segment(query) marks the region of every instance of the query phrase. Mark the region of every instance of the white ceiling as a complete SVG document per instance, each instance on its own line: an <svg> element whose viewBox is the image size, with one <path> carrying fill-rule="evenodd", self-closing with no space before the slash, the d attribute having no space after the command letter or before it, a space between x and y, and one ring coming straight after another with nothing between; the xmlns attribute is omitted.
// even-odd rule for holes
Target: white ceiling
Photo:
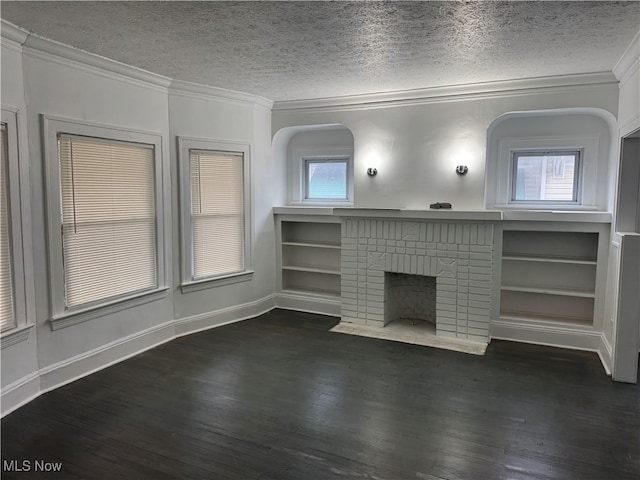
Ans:
<svg viewBox="0 0 640 480"><path fill-rule="evenodd" d="M317 98L574 73L610 71L640 28L640 2L628 2L304 2L11 2L2 0L1 17L42 36L172 78L261 95L276 101Z"/></svg>

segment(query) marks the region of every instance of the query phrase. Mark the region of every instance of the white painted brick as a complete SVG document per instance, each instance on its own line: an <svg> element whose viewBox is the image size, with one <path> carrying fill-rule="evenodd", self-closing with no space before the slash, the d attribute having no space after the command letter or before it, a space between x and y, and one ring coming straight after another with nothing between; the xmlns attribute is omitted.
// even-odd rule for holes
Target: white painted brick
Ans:
<svg viewBox="0 0 640 480"><path fill-rule="evenodd" d="M455 312L456 308L456 306L454 305L440 304L440 302L437 306L437 312L450 311Z"/></svg>
<svg viewBox="0 0 640 480"><path fill-rule="evenodd" d="M491 282L491 275L487 275L470 273L469 276L470 281L486 282L489 283Z"/></svg>
<svg viewBox="0 0 640 480"><path fill-rule="evenodd" d="M423 222L421 222L419 228L419 241L421 242L425 242L426 240L426 234L427 224Z"/></svg>
<svg viewBox="0 0 640 480"><path fill-rule="evenodd" d="M490 295L490 289L488 288L479 288L476 286L469 286L468 290L470 294L483 295Z"/></svg>
<svg viewBox="0 0 640 480"><path fill-rule="evenodd" d="M450 298L442 296L438 296L437 301L439 306L440 305L445 305L443 304L452 305L457 305L457 300L454 298Z"/></svg>
<svg viewBox="0 0 640 480"><path fill-rule="evenodd" d="M473 245L477 245L477 224L471 224L470 227L470 244Z"/></svg>
<svg viewBox="0 0 640 480"><path fill-rule="evenodd" d="M368 319L370 322L383 324L384 320L384 315L375 314L371 314L370 312Z"/></svg>
<svg viewBox="0 0 640 480"><path fill-rule="evenodd" d="M487 224L485 230L485 245L491 245L491 247L494 243L494 225L492 224Z"/></svg>
<svg viewBox="0 0 640 480"><path fill-rule="evenodd" d="M437 335L443 337L456 338L456 334L455 330L449 330L441 329L437 329Z"/></svg>
<svg viewBox="0 0 640 480"><path fill-rule="evenodd" d="M469 307L468 309L468 313L471 314L480 315L484 315L488 316L489 314L489 308L477 308Z"/></svg>
<svg viewBox="0 0 640 480"><path fill-rule="evenodd" d="M440 282L438 282L437 295L438 302L439 301L444 298L456 299L457 295L456 290L454 289L448 290L440 288Z"/></svg>
<svg viewBox="0 0 640 480"><path fill-rule="evenodd" d="M470 258L472 261L477 260L487 260L491 261L492 257L491 253L485 253L471 252L470 254Z"/></svg>
<svg viewBox="0 0 640 480"><path fill-rule="evenodd" d="M485 228L484 224L479 224L477 227L477 244L480 245L484 245L485 239Z"/></svg>
<svg viewBox="0 0 640 480"><path fill-rule="evenodd" d="M447 317L438 315L437 318L436 322L437 326L451 325L455 325L456 321L455 317Z"/></svg>
<svg viewBox="0 0 640 480"><path fill-rule="evenodd" d="M455 242L456 244L460 244L462 243L463 235L463 225L461 224L456 224L455 227Z"/></svg>
<svg viewBox="0 0 640 480"><path fill-rule="evenodd" d="M481 302L471 301L468 302L469 307L480 309L489 309L490 307L490 303L487 298L487 300Z"/></svg>
<svg viewBox="0 0 640 480"><path fill-rule="evenodd" d="M433 242L434 234L434 224L432 223L428 223L427 222L425 242Z"/></svg>
<svg viewBox="0 0 640 480"><path fill-rule="evenodd" d="M492 246L476 245L471 245L470 247L470 251L472 252L485 253L491 253L493 249L493 247Z"/></svg>
<svg viewBox="0 0 640 480"><path fill-rule="evenodd" d="M470 267L469 268L469 272L473 274L484 275L489 276L490 278L491 272L491 268L487 267L484 267L472 266Z"/></svg>
<svg viewBox="0 0 640 480"><path fill-rule="evenodd" d="M448 236L447 240L450 244L455 242L456 232L456 225L454 224L449 224L448 227Z"/></svg>

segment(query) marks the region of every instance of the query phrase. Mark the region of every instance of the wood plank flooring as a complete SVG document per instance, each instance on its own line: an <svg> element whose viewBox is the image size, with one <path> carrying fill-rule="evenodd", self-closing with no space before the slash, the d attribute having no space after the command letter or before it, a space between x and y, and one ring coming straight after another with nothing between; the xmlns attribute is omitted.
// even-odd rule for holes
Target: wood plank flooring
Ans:
<svg viewBox="0 0 640 480"><path fill-rule="evenodd" d="M448 479L530 479L623 480L640 478L640 386L613 383L605 374L595 354L494 340L483 357L419 346L327 332L338 319L278 310L259 317L176 340L44 395L1 420L3 468L8 460L30 460L30 472L2 472L2 478L135 479L170 479L313 480L336 479L434 480ZM35 460L63 463L61 473L34 472Z"/></svg>

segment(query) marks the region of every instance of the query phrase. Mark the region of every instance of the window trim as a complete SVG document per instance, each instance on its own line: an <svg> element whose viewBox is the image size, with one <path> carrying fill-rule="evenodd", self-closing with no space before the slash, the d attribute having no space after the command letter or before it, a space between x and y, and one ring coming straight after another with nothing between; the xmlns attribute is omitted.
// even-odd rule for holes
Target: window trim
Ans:
<svg viewBox="0 0 640 480"><path fill-rule="evenodd" d="M180 286L182 293L189 293L219 286L227 285L251 280L253 276L253 236L252 221L253 215L251 161L251 144L242 142L231 142L211 139L182 136L177 136L180 207L180 232L181 246L180 250L181 268ZM191 185L190 150L225 152L243 155L244 207L244 271L210 277L194 279L192 270L193 244L191 218Z"/></svg>
<svg viewBox="0 0 640 480"><path fill-rule="evenodd" d="M50 310L49 321L53 330L80 323L107 315L129 307L164 297L168 288L166 265L165 236L165 200L164 196L166 177L163 160L162 134L53 116L41 115L43 129L46 184L47 242L50 293L49 304ZM130 142L154 146L154 171L156 234L156 253L157 285L151 289L131 293L69 308L64 303L64 276L62 242L60 234L61 224L60 170L57 149L58 134L65 134L83 136L113 141Z"/></svg>
<svg viewBox="0 0 640 480"><path fill-rule="evenodd" d="M31 241L30 230L22 227L30 225L31 219L29 204L29 167L24 151L23 139L20 134L21 118L21 110L2 104L1 113L1 122L6 125L7 142L8 184L9 201L8 207L10 222L9 226L11 246L15 325L0 334L2 340L0 349L27 340L30 331L34 324L33 319L33 292L32 283L33 277L30 250Z"/></svg>
<svg viewBox="0 0 640 480"><path fill-rule="evenodd" d="M599 211L603 210L603 206L599 202L601 195L601 190L605 188L604 182L597 182L602 166L602 162L599 158L599 138L594 136L520 137L508 137L498 139L495 149L489 152L492 158L488 158L485 179L485 205L489 208L504 210L516 210ZM547 202L526 203L522 202L510 202L512 181L513 177L511 152L515 150L522 151L551 151L555 150L572 151L578 150L582 151L579 185L581 194L580 201L575 203Z"/></svg>
<svg viewBox="0 0 640 480"><path fill-rule="evenodd" d="M311 202L315 203L319 202L324 203L341 203L350 202L350 191L349 186L353 183L351 167L351 157L347 155L324 155L322 156L305 156L301 157L302 165L302 179L303 183L302 187L303 199L304 202ZM344 162L346 166L345 191L345 198L309 198L309 165L313 163L342 163Z"/></svg>
<svg viewBox="0 0 640 480"><path fill-rule="evenodd" d="M510 152L509 198L508 203L512 205L533 205L537 206L546 205L562 205L566 206L581 205L582 197L582 177L584 150L579 148L574 149L511 149ZM517 162L519 157L526 156L546 156L552 156L572 155L575 159L574 163L573 196L573 200L545 200L541 199L529 200L518 200L515 198L517 185Z"/></svg>

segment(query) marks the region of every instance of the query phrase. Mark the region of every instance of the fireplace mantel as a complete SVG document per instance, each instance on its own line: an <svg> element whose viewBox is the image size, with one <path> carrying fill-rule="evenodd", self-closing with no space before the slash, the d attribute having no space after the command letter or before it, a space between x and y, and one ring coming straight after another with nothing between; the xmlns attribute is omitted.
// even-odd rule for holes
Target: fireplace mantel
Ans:
<svg viewBox="0 0 640 480"><path fill-rule="evenodd" d="M389 208L333 208L333 214L342 217L349 217L404 220L416 220L469 221L498 221L502 220L502 211L496 210L467 210L445 209L428 209L424 210Z"/></svg>

